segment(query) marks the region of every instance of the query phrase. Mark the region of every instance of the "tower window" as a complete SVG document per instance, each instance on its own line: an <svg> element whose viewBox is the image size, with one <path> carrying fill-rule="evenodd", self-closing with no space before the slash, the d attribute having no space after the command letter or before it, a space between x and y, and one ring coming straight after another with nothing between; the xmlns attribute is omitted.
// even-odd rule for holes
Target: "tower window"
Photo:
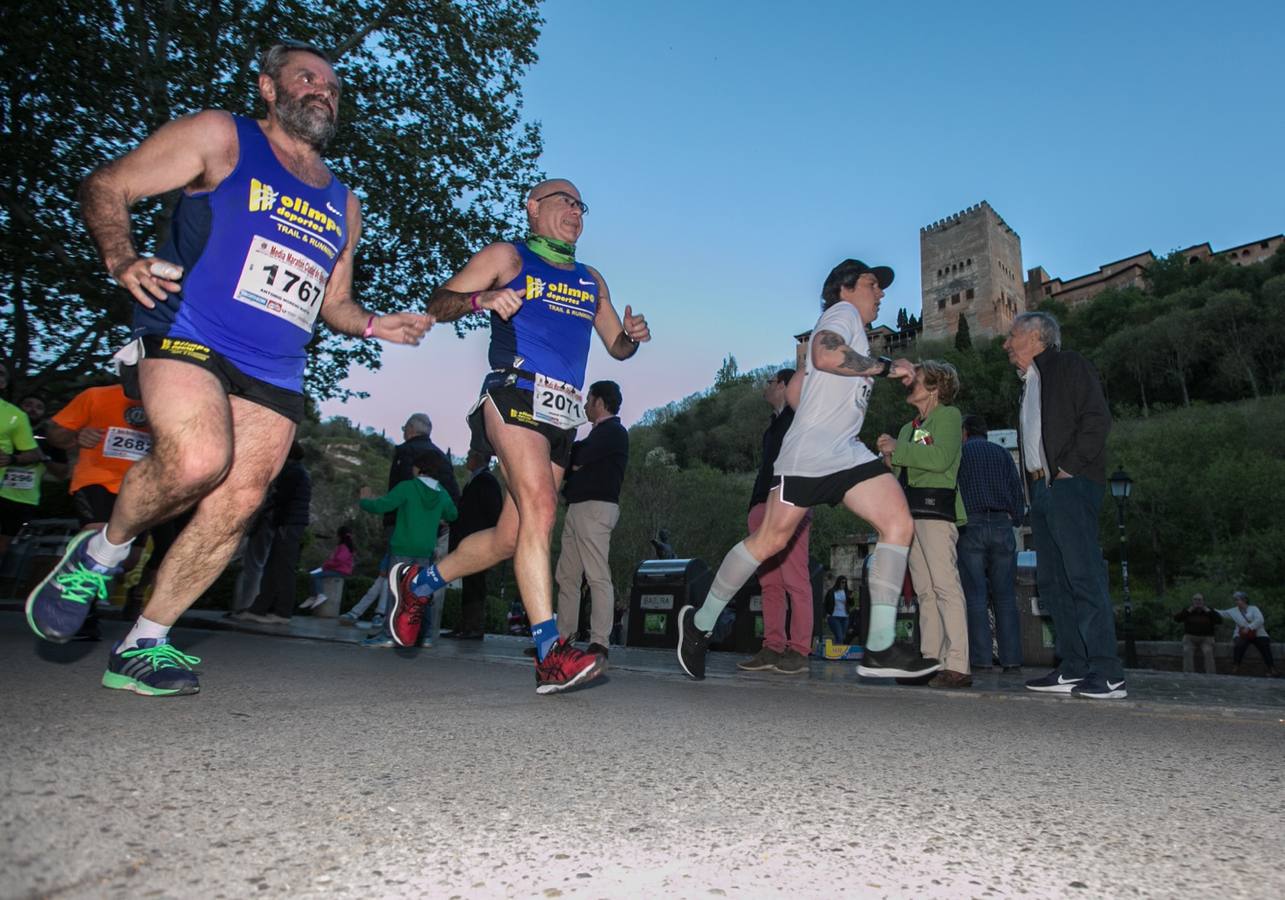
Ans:
<svg viewBox="0 0 1285 900"><path fill-rule="evenodd" d="M951 304L954 305L960 302L960 293L956 293L951 296Z"/></svg>
<svg viewBox="0 0 1285 900"><path fill-rule="evenodd" d="M937 308L942 311L946 305L946 298L943 297L938 299L937 304Z"/></svg>
<svg viewBox="0 0 1285 900"><path fill-rule="evenodd" d="M975 294L974 289L969 288L966 292L966 299L974 299Z"/></svg>

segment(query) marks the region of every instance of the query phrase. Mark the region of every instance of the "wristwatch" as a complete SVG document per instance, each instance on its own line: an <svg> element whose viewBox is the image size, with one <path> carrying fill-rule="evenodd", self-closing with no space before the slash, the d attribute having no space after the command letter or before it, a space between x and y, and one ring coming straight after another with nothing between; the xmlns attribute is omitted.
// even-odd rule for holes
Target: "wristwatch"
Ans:
<svg viewBox="0 0 1285 900"><path fill-rule="evenodd" d="M889 375L893 365L893 360L888 357L882 356L877 359L884 365L878 374L880 377L885 377Z"/></svg>

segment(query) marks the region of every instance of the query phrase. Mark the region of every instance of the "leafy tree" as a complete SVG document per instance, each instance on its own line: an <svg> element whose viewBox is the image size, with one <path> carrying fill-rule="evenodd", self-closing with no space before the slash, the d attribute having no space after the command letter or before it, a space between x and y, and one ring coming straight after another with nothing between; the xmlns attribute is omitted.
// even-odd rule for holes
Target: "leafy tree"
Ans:
<svg viewBox="0 0 1285 900"><path fill-rule="evenodd" d="M970 330L966 315L961 315L958 320L958 325L954 340L954 346L956 350L965 351L971 349L972 345Z"/></svg>
<svg viewBox="0 0 1285 900"><path fill-rule="evenodd" d="M90 169L134 147L142 137L174 117L209 107L255 115L258 105L255 55L280 37L303 38L331 50L344 83L340 131L327 157L333 169L363 200L364 235L355 275L358 296L365 305L380 311L421 307L430 290L482 244L514 232L522 193L536 178L541 141L536 126L521 124L520 76L536 59L534 48L542 22L536 4L520 0L214 0L54 0L44 5L5 5L0 15L5 45L0 61L0 150L6 163L0 179L0 359L11 366L11 392L20 396L101 366L126 335L132 300L107 279L77 215L76 187ZM347 340L318 329L307 377L307 391L320 399L346 393L338 385L352 365L379 367L379 343ZM136 241L141 251L153 250L165 234L177 193L135 209Z"/></svg>

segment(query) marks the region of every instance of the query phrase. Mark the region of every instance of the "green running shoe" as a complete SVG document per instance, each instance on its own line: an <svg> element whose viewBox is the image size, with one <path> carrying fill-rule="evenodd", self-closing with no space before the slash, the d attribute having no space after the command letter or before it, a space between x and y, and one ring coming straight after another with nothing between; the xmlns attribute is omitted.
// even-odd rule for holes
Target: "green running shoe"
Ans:
<svg viewBox="0 0 1285 900"><path fill-rule="evenodd" d="M87 552L87 543L98 531L83 531L71 539L61 560L28 596L25 609L29 625L39 637L57 643L67 643L77 634L95 602L107 599L112 579L123 570L120 566L108 567L92 559Z"/></svg>
<svg viewBox="0 0 1285 900"><path fill-rule="evenodd" d="M109 658L109 665L102 678L102 685L108 688L133 691L146 696L166 696L199 693L199 680L192 667L200 662L200 658L182 653L170 644L167 639L140 639L137 647L120 652L121 643L116 644Z"/></svg>

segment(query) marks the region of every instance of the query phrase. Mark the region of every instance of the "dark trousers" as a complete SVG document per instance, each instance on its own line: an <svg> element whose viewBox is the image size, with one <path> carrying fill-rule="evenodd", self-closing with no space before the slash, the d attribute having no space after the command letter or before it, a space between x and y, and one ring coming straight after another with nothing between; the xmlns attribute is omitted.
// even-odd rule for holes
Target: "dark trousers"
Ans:
<svg viewBox="0 0 1285 900"><path fill-rule="evenodd" d="M251 607L252 612L262 615L271 613L287 618L291 616L295 607L296 579L303 535L306 526L301 525L274 526L270 552L265 564L258 595Z"/></svg>
<svg viewBox="0 0 1285 900"><path fill-rule="evenodd" d="M960 530L957 545L957 560L961 583L966 599L970 662L976 666L992 665L992 634L989 607L993 601L996 633L998 639L999 661L1002 666L1022 666L1020 622L1016 598L1016 547L1009 513L992 511L969 515L967 524Z"/></svg>
<svg viewBox="0 0 1285 900"><path fill-rule="evenodd" d="M1248 649L1251 645L1257 648L1268 670L1274 670L1274 664L1269 637L1255 637L1251 639L1236 636L1233 640L1233 658L1234 664L1239 665L1242 661Z"/></svg>
<svg viewBox="0 0 1285 900"><path fill-rule="evenodd" d="M485 628L484 616L487 587L487 570L462 577L461 614L460 630L466 632L483 632Z"/></svg>
<svg viewBox="0 0 1285 900"><path fill-rule="evenodd" d="M1050 486L1040 479L1031 483L1031 525L1037 557L1037 582L1041 600L1052 616L1055 633L1055 650L1060 659L1059 672L1069 678L1081 678L1091 672L1110 680L1123 680L1123 667L1117 652L1114 616L1099 539L1098 521L1105 487L1084 477L1055 479Z"/></svg>

